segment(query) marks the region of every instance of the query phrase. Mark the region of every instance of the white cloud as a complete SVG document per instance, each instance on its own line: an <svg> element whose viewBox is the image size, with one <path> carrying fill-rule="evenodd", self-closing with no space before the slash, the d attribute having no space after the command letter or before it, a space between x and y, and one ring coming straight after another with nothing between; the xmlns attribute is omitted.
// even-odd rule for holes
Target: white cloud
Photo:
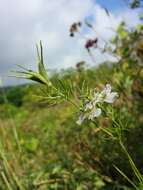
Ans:
<svg viewBox="0 0 143 190"><path fill-rule="evenodd" d="M0 75L6 78L4 83L15 83L15 79L11 80L7 79L8 71L15 69L15 64L19 64L24 65L28 67L36 69L35 58L36 51L35 48L35 44L40 40L42 40L44 45L45 60L48 68L60 68L64 67L66 68L74 65L75 63L84 59L91 62L86 52L83 47L84 43L83 39L76 38L70 39L68 31L69 27L73 22L83 20L87 17L92 15L95 20L95 27L98 33L103 37L107 39L111 37L114 33L108 28L112 28L116 29L121 20L123 19L128 22L130 26L131 26L138 22L137 13L134 13L129 10L121 11L115 14L111 14L111 18L107 17L107 16L103 8L96 4L91 0L73 0L71 1L65 0L15 0L11 1L7 0L0 0L0 17L3 19L0 23L0 28L1 32L0 39L0 50L1 54L0 59ZM96 56L97 63L102 61L108 57L103 57L96 51ZM92 32L89 34L93 36L97 34ZM19 83L19 80L16 82Z"/></svg>

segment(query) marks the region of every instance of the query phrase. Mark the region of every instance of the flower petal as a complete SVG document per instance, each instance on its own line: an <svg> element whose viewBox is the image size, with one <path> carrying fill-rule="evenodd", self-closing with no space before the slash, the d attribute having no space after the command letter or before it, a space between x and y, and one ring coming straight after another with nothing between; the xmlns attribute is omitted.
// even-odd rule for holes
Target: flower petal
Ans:
<svg viewBox="0 0 143 190"><path fill-rule="evenodd" d="M96 117L98 117L101 113L101 109L100 108L96 108L89 114L88 119L92 120Z"/></svg>
<svg viewBox="0 0 143 190"><path fill-rule="evenodd" d="M112 103L116 100L115 99L118 95L118 93L117 92L113 92L111 93L106 95L105 100L104 98L104 102L111 103Z"/></svg>
<svg viewBox="0 0 143 190"><path fill-rule="evenodd" d="M78 125L81 125L86 118L87 117L86 114L81 114L76 122Z"/></svg>
<svg viewBox="0 0 143 190"><path fill-rule="evenodd" d="M103 91L105 94L109 94L111 91L111 85L110 84L106 84L103 90Z"/></svg>

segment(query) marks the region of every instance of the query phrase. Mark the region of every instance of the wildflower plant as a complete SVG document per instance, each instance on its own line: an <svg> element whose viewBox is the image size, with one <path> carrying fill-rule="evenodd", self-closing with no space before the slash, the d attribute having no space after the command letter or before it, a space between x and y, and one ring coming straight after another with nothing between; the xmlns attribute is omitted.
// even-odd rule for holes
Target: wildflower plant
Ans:
<svg viewBox="0 0 143 190"><path fill-rule="evenodd" d="M18 77L24 78L40 83L46 87L46 90L45 95L41 96L36 96L39 98L46 101L51 104L56 104L62 101L67 101L74 105L77 108L82 112L77 121L75 122L79 125L80 125L82 124L84 120L89 120L93 121L98 117L99 117L102 112L102 108L104 107L104 104L110 104L114 103L114 102L118 96L118 92L112 92L110 84L106 84L104 88L101 92L97 92L96 89L92 89L88 90L87 99L85 94L79 94L78 99L79 100L74 100L73 96L75 92L76 88L73 87L73 84L70 84L66 82L64 82L59 79L57 80L58 85L53 84L48 75L46 71L43 59L43 49L41 41L40 43L40 52L38 47L37 45L38 63L38 72L34 72L34 71L23 68L24 71L18 71L18 73L21 74L16 76ZM82 102L82 107L80 107L80 102ZM80 93L84 93L83 91L81 92L80 90Z"/></svg>
<svg viewBox="0 0 143 190"><path fill-rule="evenodd" d="M112 170L111 165L115 169L136 189L140 190L143 186L143 181L141 173L137 168L133 160L129 154L124 144L127 144L126 135L129 131L129 129L137 125L139 112L142 110L142 98L143 94L141 84L142 86L142 43L141 38L143 27L141 26L133 31L127 30L125 23L121 23L117 31L117 35L108 45L105 40L100 38L97 33L92 24L86 21L85 23L88 28L95 31L96 35L93 39L86 39L84 47L87 51L89 55L93 58L92 50L98 48L102 53L106 52L118 58L118 64L113 65L108 77L103 80L99 80L100 76L96 71L96 76L90 78L98 80L92 85L85 84L87 75L83 75L83 67L85 63L84 61L78 63L77 66L78 75L82 75L85 79L79 82L76 78L73 81L58 77L54 80L50 78L45 67L43 55L43 49L41 41L37 48L38 71L29 70L20 66L21 70L16 72L16 76L37 82L41 85L41 93L36 95L39 100L44 102L49 105L61 104L63 102L68 102L75 108L76 116L72 124L75 128L75 134L79 130L88 130L86 135L80 135L76 136L76 142L72 143L76 146L75 152L71 151L70 154L76 156L74 163L69 170L72 170L74 166L79 166L72 172L62 171L62 177L60 178L60 171L58 168L58 179L50 180L55 182L54 186L49 186L53 189L94 189L93 186L96 180L91 180L92 186L88 179L85 185L85 178L83 178L83 184L76 184L77 177L74 176L80 167L89 174L90 172L94 173L94 177L100 176L103 182L101 182L101 187L104 186L104 182L116 184L108 177L109 170ZM130 179L116 163L112 163L112 157L110 154L110 148L115 149L113 160L116 160L120 162L121 158L118 158L123 150L129 162L134 175L137 179L132 178L135 182ZM79 22L74 22L70 28L70 36L74 37L76 32L80 34L80 32L83 23ZM49 179L41 182L36 182L41 177L36 177L35 181L34 186L38 187L46 183L49 183ZM104 41L104 48L100 46L100 40ZM67 129L67 122L64 120L61 125L65 125ZM70 140L74 131L67 135ZM109 10L105 9L107 15L110 17ZM115 45L115 50L111 48L110 44ZM70 165L69 162L65 164L65 160L63 165ZM70 142L67 141L62 148ZM65 153L61 158L66 158ZM101 154L99 159L97 154ZM74 180L76 185L72 185ZM93 177L91 173L89 178ZM98 81L100 81L100 85L98 85ZM101 84L102 88L98 88ZM131 109L133 113L129 113ZM99 149L96 153L95 149ZM106 175L102 175L105 171ZM57 133L59 137L61 134ZM60 151L60 158L62 153ZM68 182L71 183L69 186Z"/></svg>

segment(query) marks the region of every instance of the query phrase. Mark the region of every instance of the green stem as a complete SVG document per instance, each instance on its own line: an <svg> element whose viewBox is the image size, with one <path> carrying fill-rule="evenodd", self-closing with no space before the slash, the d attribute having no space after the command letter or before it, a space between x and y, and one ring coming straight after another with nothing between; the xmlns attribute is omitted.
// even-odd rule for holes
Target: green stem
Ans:
<svg viewBox="0 0 143 190"><path fill-rule="evenodd" d="M0 173L2 178L4 182L7 187L8 190L13 190L7 179L7 178L4 173L5 172L2 172Z"/></svg>

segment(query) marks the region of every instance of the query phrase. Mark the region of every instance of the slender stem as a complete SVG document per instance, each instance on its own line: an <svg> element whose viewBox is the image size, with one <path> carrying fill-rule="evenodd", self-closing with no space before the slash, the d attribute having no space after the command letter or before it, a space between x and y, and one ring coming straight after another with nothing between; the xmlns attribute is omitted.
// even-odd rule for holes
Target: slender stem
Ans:
<svg viewBox="0 0 143 190"><path fill-rule="evenodd" d="M13 190L13 189L9 183L7 178L4 172L2 172L0 173L2 178L8 189L9 190Z"/></svg>
<svg viewBox="0 0 143 190"><path fill-rule="evenodd" d="M114 139L116 139L111 132L110 132L104 128L102 127L98 127L98 128L108 135ZM92 121L95 125L97 128L97 123L94 121Z"/></svg>
<svg viewBox="0 0 143 190"><path fill-rule="evenodd" d="M36 182L35 181L34 186L40 187L39 186L47 184L52 184L57 182L61 182L63 180L59 179L51 179L42 181L38 182Z"/></svg>

